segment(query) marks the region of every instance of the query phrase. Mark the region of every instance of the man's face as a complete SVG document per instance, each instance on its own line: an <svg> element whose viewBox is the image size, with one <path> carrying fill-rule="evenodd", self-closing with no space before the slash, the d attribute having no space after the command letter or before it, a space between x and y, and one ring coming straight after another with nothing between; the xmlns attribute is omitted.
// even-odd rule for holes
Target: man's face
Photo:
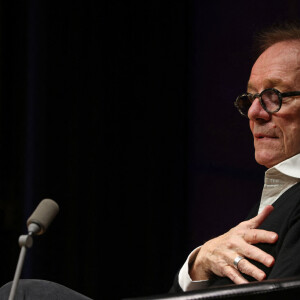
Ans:
<svg viewBox="0 0 300 300"><path fill-rule="evenodd" d="M248 114L251 130L254 138L255 154L255 158L258 163L264 165L269 168L286 159L300 152L300 96L283 98L282 107L277 113L271 114L267 113L261 106L257 97L250 107ZM253 66L248 85L248 93L258 93L267 88L275 88L281 92L300 91L300 41L286 41L275 44L262 53Z"/></svg>

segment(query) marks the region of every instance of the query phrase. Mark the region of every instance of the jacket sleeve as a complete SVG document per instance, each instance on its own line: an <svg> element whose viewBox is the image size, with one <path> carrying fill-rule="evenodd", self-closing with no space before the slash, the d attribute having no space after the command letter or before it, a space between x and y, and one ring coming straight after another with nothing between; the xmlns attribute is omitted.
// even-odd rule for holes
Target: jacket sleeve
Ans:
<svg viewBox="0 0 300 300"><path fill-rule="evenodd" d="M267 279L286 278L297 276L300 276L300 263L299 259L300 249L300 210L298 207L290 219L289 224L289 230L287 231L281 244L278 248L278 254L277 252L275 263Z"/></svg>
<svg viewBox="0 0 300 300"><path fill-rule="evenodd" d="M179 280L178 275L179 277L179 270L175 276L172 287L171 288L169 291L169 293L178 293L183 292L183 291L180 286L179 284Z"/></svg>

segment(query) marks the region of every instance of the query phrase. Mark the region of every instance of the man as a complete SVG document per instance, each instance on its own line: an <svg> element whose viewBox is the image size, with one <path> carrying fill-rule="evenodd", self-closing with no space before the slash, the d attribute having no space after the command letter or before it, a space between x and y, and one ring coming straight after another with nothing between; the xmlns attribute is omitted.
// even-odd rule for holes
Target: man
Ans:
<svg viewBox="0 0 300 300"><path fill-rule="evenodd" d="M294 25L290 25L271 29L260 35L260 41L261 52L253 66L248 83L247 93L238 97L235 104L241 114L249 118L250 128L254 137L255 158L258 163L267 167L261 201L251 212L248 219L224 234L209 241L191 253L175 281L172 291L186 291L199 289L204 286L236 283L240 284L255 280L261 281L265 279L290 277L300 275L300 262L298 257L300 252L300 85L300 26Z"/></svg>

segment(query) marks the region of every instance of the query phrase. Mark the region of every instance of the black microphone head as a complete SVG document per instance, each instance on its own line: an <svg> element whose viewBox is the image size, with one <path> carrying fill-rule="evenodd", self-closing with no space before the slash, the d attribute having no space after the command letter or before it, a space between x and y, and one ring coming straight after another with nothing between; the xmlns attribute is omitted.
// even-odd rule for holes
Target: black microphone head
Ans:
<svg viewBox="0 0 300 300"><path fill-rule="evenodd" d="M40 235L44 233L47 229L48 227L59 211L59 207L57 203L51 199L43 199L39 204L27 221L28 228L30 224L34 223L38 225L40 230L36 230L35 234Z"/></svg>

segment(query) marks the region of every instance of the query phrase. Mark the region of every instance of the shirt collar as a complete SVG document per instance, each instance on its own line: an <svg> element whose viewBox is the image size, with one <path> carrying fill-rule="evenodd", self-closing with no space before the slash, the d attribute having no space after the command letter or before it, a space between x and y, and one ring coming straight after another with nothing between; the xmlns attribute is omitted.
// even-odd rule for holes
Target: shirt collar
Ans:
<svg viewBox="0 0 300 300"><path fill-rule="evenodd" d="M266 171L266 175L270 175L278 172L287 176L295 178L300 179L300 153L296 155L283 161L276 165Z"/></svg>

